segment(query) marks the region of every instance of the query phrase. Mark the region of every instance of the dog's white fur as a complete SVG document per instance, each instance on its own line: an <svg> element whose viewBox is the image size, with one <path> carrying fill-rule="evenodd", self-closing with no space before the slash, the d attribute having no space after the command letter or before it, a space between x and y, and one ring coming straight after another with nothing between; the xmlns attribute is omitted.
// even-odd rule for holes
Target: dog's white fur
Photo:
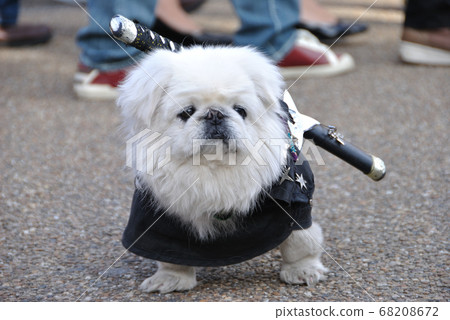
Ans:
<svg viewBox="0 0 450 320"><path fill-rule="evenodd" d="M160 207L171 209L166 213L175 216L192 230L199 239L213 238L219 233L232 231L241 217L246 215L257 203L263 189L270 187L279 177L286 160L286 147L277 143L286 139L285 127L279 117L286 117L278 102L283 93L283 81L276 67L261 54L249 48L209 47L196 47L176 53L159 49L147 57L129 74L120 88L119 106L131 136L147 128L166 138L164 147L153 150L154 163L146 163L155 167L151 175L138 173L144 188L150 188ZM322 234L317 224L307 231L294 231L281 247L283 262L280 278L287 283L298 283L302 281L312 284L323 278L325 270L320 261ZM196 285L195 268L159 262L156 274L142 282L141 288L145 291L155 291L166 292L191 289ZM194 148L193 141L205 139L205 117L210 110L216 110L224 115L226 136L234 143L225 144L215 140L215 147ZM233 218L219 225L212 215L223 212L234 212ZM181 119L180 114L188 106L194 106L196 110L188 119ZM224 151L224 156L211 157L212 149ZM245 118L233 109L237 106L242 106L246 112ZM160 166L170 150L170 161ZM253 146L258 152L258 160L251 151ZM194 158L201 161L194 166Z"/></svg>

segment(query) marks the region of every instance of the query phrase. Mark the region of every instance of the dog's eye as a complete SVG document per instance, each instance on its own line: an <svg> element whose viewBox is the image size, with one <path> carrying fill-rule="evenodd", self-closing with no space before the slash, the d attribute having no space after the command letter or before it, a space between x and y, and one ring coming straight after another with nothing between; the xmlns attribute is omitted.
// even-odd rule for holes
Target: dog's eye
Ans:
<svg viewBox="0 0 450 320"><path fill-rule="evenodd" d="M246 118L247 114L246 110L241 106L239 105L234 105L233 109L244 119Z"/></svg>
<svg viewBox="0 0 450 320"><path fill-rule="evenodd" d="M194 106L188 106L180 113L176 116L178 117L183 121L187 121L195 112L196 110Z"/></svg>

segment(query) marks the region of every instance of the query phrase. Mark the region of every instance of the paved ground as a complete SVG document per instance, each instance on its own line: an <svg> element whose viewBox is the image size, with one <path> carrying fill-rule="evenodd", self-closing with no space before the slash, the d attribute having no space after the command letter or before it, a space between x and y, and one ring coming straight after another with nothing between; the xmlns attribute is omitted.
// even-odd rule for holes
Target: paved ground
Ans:
<svg viewBox="0 0 450 320"><path fill-rule="evenodd" d="M140 293L137 285L156 269L152 262L125 252L120 243L121 233L127 220L133 186L123 155L125 146L117 132L120 119L113 103L77 101L70 87L76 64L78 51L74 43L75 32L88 21L84 13L77 7L58 4L51 0L23 1L22 21L46 22L54 28L55 36L51 44L30 49L0 49L0 229L0 301L74 301L82 295L81 300L104 301L448 301L449 236L449 104L450 69L403 65L396 59L401 19L400 0L379 1L363 20L371 22L371 31L334 47L337 52L351 52L359 68L351 74L327 79L299 80L290 90L301 110L325 123L337 125L349 140L384 159L390 172L383 181L376 183L329 154L321 152L326 166L314 165L316 185L314 216L323 226L326 239L324 262L330 270L328 280L312 288L282 284L278 278L280 256L278 250L239 265L220 268L201 268L198 274L199 286L190 292L161 295ZM212 28L233 29L238 25L227 2L213 2L195 17ZM326 2L335 11L349 18L358 16L372 2L363 0L331 1Z"/></svg>

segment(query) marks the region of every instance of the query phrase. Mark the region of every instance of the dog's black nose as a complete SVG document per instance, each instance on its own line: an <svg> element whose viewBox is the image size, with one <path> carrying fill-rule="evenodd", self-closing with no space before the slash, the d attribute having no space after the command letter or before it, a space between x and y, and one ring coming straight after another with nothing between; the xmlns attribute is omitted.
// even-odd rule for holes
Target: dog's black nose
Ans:
<svg viewBox="0 0 450 320"><path fill-rule="evenodd" d="M205 117L206 120L211 121L215 124L217 124L221 122L224 118L225 117L223 113L221 111L214 109L209 109Z"/></svg>

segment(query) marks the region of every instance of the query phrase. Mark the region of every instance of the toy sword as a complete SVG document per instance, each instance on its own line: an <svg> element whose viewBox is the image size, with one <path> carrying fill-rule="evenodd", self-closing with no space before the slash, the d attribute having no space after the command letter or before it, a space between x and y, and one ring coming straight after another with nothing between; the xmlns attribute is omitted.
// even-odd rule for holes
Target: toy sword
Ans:
<svg viewBox="0 0 450 320"><path fill-rule="evenodd" d="M343 136L337 132L335 126L324 126L318 121L308 116L302 114L298 111L292 98L286 90L282 100L288 105L293 121L289 125L292 134L297 137L299 146L301 147L303 138L310 140L315 144L338 157L354 167L358 169L375 181L379 181L385 176L386 168L382 159L365 152L348 142L343 140ZM182 46L170 40L159 35L148 28L126 18L120 15L116 15L111 19L110 26L111 32L115 38L144 52L149 52L157 48L166 49L175 52L181 50Z"/></svg>

